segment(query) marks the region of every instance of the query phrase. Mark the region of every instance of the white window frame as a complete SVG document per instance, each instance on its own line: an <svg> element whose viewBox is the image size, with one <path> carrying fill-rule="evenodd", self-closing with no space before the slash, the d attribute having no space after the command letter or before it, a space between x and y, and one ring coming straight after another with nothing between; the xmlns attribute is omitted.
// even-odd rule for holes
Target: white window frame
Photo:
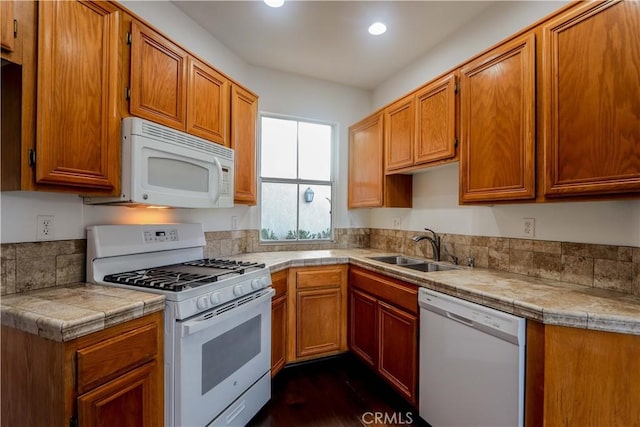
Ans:
<svg viewBox="0 0 640 427"><path fill-rule="evenodd" d="M334 238L336 203L336 189L335 180L337 164L337 137L338 127L337 123L323 121L296 116L264 112L260 112L258 123L258 160L257 164L258 174L258 202L260 222L259 233L259 244L263 245L301 244L335 242ZM328 181L301 179L273 178L263 178L262 173L262 121L263 117L324 125L330 126L331 130L331 136L330 147L331 151L330 180ZM295 239L267 240L262 239L262 182L273 183L283 183L298 184L299 186L308 185L331 185L330 223L330 237L325 239L299 239L298 235ZM299 202L296 205L296 231L299 231ZM296 158L296 175L299 175L299 167L298 150Z"/></svg>

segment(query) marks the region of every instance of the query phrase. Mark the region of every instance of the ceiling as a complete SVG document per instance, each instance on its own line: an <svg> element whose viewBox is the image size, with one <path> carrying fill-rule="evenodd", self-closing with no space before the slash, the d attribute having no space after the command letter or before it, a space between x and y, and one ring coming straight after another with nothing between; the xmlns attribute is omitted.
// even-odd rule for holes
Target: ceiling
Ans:
<svg viewBox="0 0 640 427"><path fill-rule="evenodd" d="M261 1L249 1L174 1L175 5L202 26L219 41L249 64L298 74L370 90L378 86L392 75L410 64L471 20L495 1L286 1L283 7L276 9L267 6ZM382 21L388 26L387 32L380 36L370 36L366 30L373 21Z"/></svg>

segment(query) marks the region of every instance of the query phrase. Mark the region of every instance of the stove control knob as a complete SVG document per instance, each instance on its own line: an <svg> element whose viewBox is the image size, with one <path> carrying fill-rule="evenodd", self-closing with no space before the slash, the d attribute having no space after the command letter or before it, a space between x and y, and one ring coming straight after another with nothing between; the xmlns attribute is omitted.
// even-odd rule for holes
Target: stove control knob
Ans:
<svg viewBox="0 0 640 427"><path fill-rule="evenodd" d="M212 293L209 298L212 305L215 305L220 303L220 293L218 292L214 292L216 293Z"/></svg>
<svg viewBox="0 0 640 427"><path fill-rule="evenodd" d="M251 285L254 290L257 290L261 288L262 287L262 283L261 283L260 279L256 278L252 280Z"/></svg>
<svg viewBox="0 0 640 427"><path fill-rule="evenodd" d="M243 287L242 285L237 285L233 288L233 292L235 296L239 296L243 295L244 292Z"/></svg>
<svg viewBox="0 0 640 427"><path fill-rule="evenodd" d="M271 284L270 277L266 276L264 276L260 278L260 280L262 287L266 287L270 285Z"/></svg>
<svg viewBox="0 0 640 427"><path fill-rule="evenodd" d="M198 309L204 309L207 307L208 303L207 298L205 297L201 297L197 299L196 305Z"/></svg>

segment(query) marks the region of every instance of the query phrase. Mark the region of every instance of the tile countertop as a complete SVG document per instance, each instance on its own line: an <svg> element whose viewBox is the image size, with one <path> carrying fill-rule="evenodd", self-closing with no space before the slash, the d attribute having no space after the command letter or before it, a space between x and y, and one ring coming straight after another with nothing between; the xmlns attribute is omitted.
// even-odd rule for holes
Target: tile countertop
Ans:
<svg viewBox="0 0 640 427"><path fill-rule="evenodd" d="M426 273L371 260L366 257L384 255L389 253L376 250L354 249L341 250L274 252L266 252L237 255L232 258L264 262L273 272L292 267L348 263L434 290L533 320L548 324L640 335L640 297L606 290L517 274L478 268L432 272Z"/></svg>
<svg viewBox="0 0 640 427"><path fill-rule="evenodd" d="M2 325L22 330L44 338L60 342L71 340L164 309L164 296L150 293L92 284L77 284L61 287L54 287L3 296L0 302L0 313Z"/></svg>
<svg viewBox="0 0 640 427"><path fill-rule="evenodd" d="M233 259L263 262L274 272L292 267L337 264L353 264L392 277L543 323L640 335L640 297L600 289L509 273L476 268L424 273L371 260L366 257L390 254L379 250L356 249L338 250L271 252L250 253L232 256ZM0 312L2 324L57 341L66 341L163 309L165 297L145 292L91 284L78 284L56 287L3 296L0 302Z"/></svg>

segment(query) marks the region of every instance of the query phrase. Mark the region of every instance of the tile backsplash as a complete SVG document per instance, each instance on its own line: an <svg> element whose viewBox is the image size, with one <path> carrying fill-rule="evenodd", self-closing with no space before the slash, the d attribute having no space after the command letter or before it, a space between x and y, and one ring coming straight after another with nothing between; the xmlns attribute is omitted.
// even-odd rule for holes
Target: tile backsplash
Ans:
<svg viewBox="0 0 640 427"><path fill-rule="evenodd" d="M1 270L0 295L18 293L26 291L80 282L85 281L86 240L73 240L4 244L0 245Z"/></svg>
<svg viewBox="0 0 640 427"><path fill-rule="evenodd" d="M450 262L456 256L461 264L467 265L467 258L473 258L475 267L485 268L556 280L631 294L640 295L640 247L635 247L578 243L450 234L442 234L441 238L441 260ZM410 255L433 258L431 245L426 240L416 243L410 238L422 232L382 229L370 229L370 247Z"/></svg>
<svg viewBox="0 0 640 427"><path fill-rule="evenodd" d="M466 264L468 258L473 258L476 267L486 268L551 279L631 294L640 295L640 247L634 247L520 239L450 234L441 234L441 259L449 262L456 256L461 264ZM0 296L31 290L85 281L85 262L86 240L64 240L58 241L4 244L0 245L1 259ZM432 258L431 246L427 241L415 242L410 238L420 232L398 230L359 228L335 229L334 241L299 243L259 243L259 230L238 230L205 233L206 242L205 257L221 257L251 252L361 248L370 248L411 255Z"/></svg>

